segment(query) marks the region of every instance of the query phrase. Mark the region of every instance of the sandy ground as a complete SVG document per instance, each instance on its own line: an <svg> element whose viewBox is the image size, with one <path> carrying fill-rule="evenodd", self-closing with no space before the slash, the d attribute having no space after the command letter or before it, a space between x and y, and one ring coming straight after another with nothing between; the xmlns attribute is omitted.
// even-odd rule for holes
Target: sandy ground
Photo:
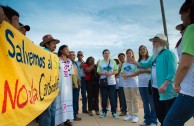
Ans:
<svg viewBox="0 0 194 126"><path fill-rule="evenodd" d="M123 121L123 116L120 116L119 119L115 119L111 116L111 112L109 112L107 113L107 117L105 118L100 118L100 116L95 115L95 112L93 112L94 114L94 116L90 116L87 114L82 114L80 109L80 111L78 115L78 116L82 118L82 120L80 121L75 121L73 122L73 126L130 126L128 125L133 126L139 126L143 121L143 115L144 115L142 102L140 96L139 98L139 109L140 107L139 114L139 122L137 123L133 123L130 121ZM185 125L186 126L194 126L194 120L193 118L189 120ZM26 126L39 126L37 125L39 124L34 121L31 122L31 123ZM80 108L82 108L81 107L81 98L79 102L80 104L79 108ZM118 115L120 112L121 111L118 111ZM62 124L59 126L63 126L63 124Z"/></svg>

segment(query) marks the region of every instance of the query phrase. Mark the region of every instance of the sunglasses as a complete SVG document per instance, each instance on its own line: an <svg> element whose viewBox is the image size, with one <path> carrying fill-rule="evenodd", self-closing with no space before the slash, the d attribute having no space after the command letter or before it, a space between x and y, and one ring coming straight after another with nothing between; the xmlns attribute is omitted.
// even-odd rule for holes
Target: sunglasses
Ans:
<svg viewBox="0 0 194 126"><path fill-rule="evenodd" d="M78 54L78 56L84 56L82 54Z"/></svg>

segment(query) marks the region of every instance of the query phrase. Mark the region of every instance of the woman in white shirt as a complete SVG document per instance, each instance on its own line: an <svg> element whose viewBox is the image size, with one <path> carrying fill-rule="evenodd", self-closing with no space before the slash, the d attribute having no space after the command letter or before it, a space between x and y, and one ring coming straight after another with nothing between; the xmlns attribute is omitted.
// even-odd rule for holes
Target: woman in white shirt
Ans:
<svg viewBox="0 0 194 126"><path fill-rule="evenodd" d="M186 0L182 6L181 7L179 12L181 16L181 20L183 21L183 26L186 27L182 38L182 42L181 56L180 60L175 79L174 84L174 90L179 93L179 94L168 113L165 118L164 122L164 126L183 126L193 115L194 117L194 34L194 1L192 0Z"/></svg>
<svg viewBox="0 0 194 126"><path fill-rule="evenodd" d="M138 83L139 87L140 94L143 102L144 112L144 120L142 124L140 125L143 126L149 125L152 126L156 126L157 124L157 119L154 106L153 97L151 94L149 94L148 84L150 79L151 79L151 74L150 76L151 70L149 69L139 69ZM141 45L139 48L139 57L138 62L143 63L147 62L147 61L149 58L148 50L147 49L144 45Z"/></svg>
<svg viewBox="0 0 194 126"><path fill-rule="evenodd" d="M129 115L125 117L124 118L125 121L133 119L132 120L133 123L137 123L138 121L138 114L139 110L138 103L138 80L137 76L134 76L134 75L137 71L137 66L135 64L131 63L130 64L129 58L133 58L135 60L134 54L132 50L130 49L129 48L126 52L127 60L125 63L123 63L121 70L122 77L124 78L123 83L124 91L126 99L127 105L127 107L129 111Z"/></svg>
<svg viewBox="0 0 194 126"><path fill-rule="evenodd" d="M73 120L74 119L73 112L73 99L72 94L73 96L72 90L73 92L72 85L72 74L74 74L73 65L71 61L67 56L69 55L69 49L67 45L62 45L59 49L58 53L59 59L59 73L60 71L59 78L59 84L60 92L56 99L56 108L55 121L55 125L58 125L64 122L64 125L72 126L72 122L69 120Z"/></svg>

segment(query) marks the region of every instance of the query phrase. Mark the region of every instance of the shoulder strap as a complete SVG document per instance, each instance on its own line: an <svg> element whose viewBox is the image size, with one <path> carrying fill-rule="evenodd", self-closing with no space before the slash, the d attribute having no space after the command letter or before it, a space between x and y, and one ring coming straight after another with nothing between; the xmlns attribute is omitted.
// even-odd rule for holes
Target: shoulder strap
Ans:
<svg viewBox="0 0 194 126"><path fill-rule="evenodd" d="M78 62L74 62L78 69L80 69L77 63Z"/></svg>
<svg viewBox="0 0 194 126"><path fill-rule="evenodd" d="M109 70L110 60L109 59L108 68L108 72Z"/></svg>
<svg viewBox="0 0 194 126"><path fill-rule="evenodd" d="M155 61L152 61L152 67L154 63L155 63L157 58L165 49L164 49L162 50L161 50L157 57L153 60Z"/></svg>

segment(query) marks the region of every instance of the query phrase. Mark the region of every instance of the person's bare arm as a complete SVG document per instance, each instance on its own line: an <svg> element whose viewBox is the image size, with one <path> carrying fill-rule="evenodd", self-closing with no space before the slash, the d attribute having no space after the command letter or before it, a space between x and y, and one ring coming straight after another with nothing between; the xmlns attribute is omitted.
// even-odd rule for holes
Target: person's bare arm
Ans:
<svg viewBox="0 0 194 126"><path fill-rule="evenodd" d="M139 71L136 72L132 74L127 76L128 77L134 77L139 75Z"/></svg>
<svg viewBox="0 0 194 126"><path fill-rule="evenodd" d="M189 54L182 54L180 63L179 64L176 74L174 85L174 90L177 92L181 91L180 90L180 84L183 79L187 73L190 68L192 64L192 62L194 58L194 56L193 56Z"/></svg>
<svg viewBox="0 0 194 126"><path fill-rule="evenodd" d="M139 72L139 74L146 73L150 74L151 72L151 70L149 69L141 69Z"/></svg>
<svg viewBox="0 0 194 126"><path fill-rule="evenodd" d="M113 72L109 72L109 76L114 75L116 75L118 72L118 70L114 70Z"/></svg>

